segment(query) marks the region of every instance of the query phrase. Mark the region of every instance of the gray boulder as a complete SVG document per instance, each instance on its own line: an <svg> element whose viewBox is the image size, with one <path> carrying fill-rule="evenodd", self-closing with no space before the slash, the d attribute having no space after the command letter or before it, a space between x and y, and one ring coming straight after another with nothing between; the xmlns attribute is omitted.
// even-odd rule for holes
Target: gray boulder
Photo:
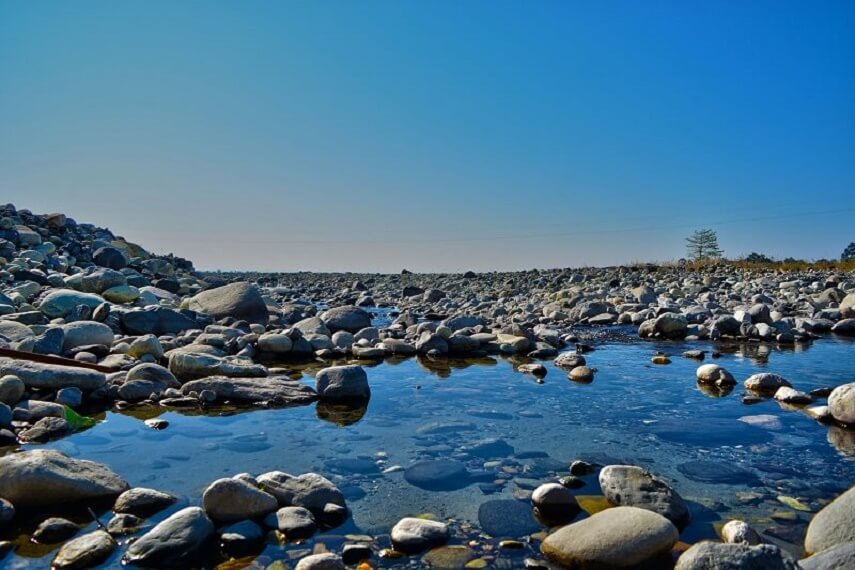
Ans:
<svg viewBox="0 0 855 570"><path fill-rule="evenodd" d="M104 465L85 460L73 459L55 450L32 450L0 457L0 495L10 501L19 508L31 506L50 505L117 496L129 488L128 483Z"/></svg>
<svg viewBox="0 0 855 570"><path fill-rule="evenodd" d="M135 309L121 312L119 316L122 328L127 334L136 335L154 334L159 335L172 335L200 327L195 320L180 312L166 307L152 306L141 309Z"/></svg>
<svg viewBox="0 0 855 570"><path fill-rule="evenodd" d="M751 376L743 382L745 389L751 392L768 395L774 395L780 387L791 387L791 384L786 379L779 375L772 373L758 373Z"/></svg>
<svg viewBox="0 0 855 570"><path fill-rule="evenodd" d="M855 559L855 542L847 542L823 551L805 559L799 561L800 570L852 570Z"/></svg>
<svg viewBox="0 0 855 570"><path fill-rule="evenodd" d="M317 524L314 517L310 511L304 507L288 506L280 509L266 517L265 522L267 526L278 530L284 534L288 540L304 539L313 535L317 529Z"/></svg>
<svg viewBox="0 0 855 570"><path fill-rule="evenodd" d="M63 325L62 328L64 334L62 350L68 351L81 346L96 345L111 346L114 338L114 334L111 328L105 324L93 321L78 321Z"/></svg>
<svg viewBox="0 0 855 570"><path fill-rule="evenodd" d="M114 539L105 530L97 530L67 542L61 547L53 561L52 568L59 570L74 570L96 566L107 559L116 547Z"/></svg>
<svg viewBox="0 0 855 570"><path fill-rule="evenodd" d="M0 357L0 376L13 375L19 378L29 389L55 390L67 387L77 387L84 391L90 391L103 387L106 383L106 376L101 372L80 368L9 359Z"/></svg>
<svg viewBox="0 0 855 570"><path fill-rule="evenodd" d="M174 352L169 356L169 369L180 381L185 381L214 376L241 377L263 377L267 375L267 370L264 366L240 359L224 358L206 354Z"/></svg>
<svg viewBox="0 0 855 570"><path fill-rule="evenodd" d="M262 489L275 496L281 506L300 506L312 511L314 515L322 514L326 505L331 504L345 507L346 503L342 492L330 481L317 473L309 473L297 476L293 476L284 472L274 471L259 476L258 481Z"/></svg>
<svg viewBox="0 0 855 570"><path fill-rule="evenodd" d="M158 524L136 541L130 545L123 559L125 563L137 566L159 568L187 568L193 566L193 562L210 547L215 534L215 526L200 507L188 507L177 512Z"/></svg>
<svg viewBox="0 0 855 570"><path fill-rule="evenodd" d="M408 517L400 520L391 530L391 540L396 549L408 553L417 553L446 543L450 535L448 527L445 523L425 519Z"/></svg>
<svg viewBox="0 0 855 570"><path fill-rule="evenodd" d="M316 375L316 390L321 399L326 400L366 400L370 398L370 390L366 372L361 366L353 365L331 367L320 370Z"/></svg>
<svg viewBox="0 0 855 570"><path fill-rule="evenodd" d="M139 516L148 516L161 510L176 502L177 498L167 493L152 489L140 487L136 487L126 491L119 496L114 504L113 511L117 513L138 515Z"/></svg>
<svg viewBox="0 0 855 570"><path fill-rule="evenodd" d="M825 507L814 516L808 527L804 545L807 554L817 553L843 543L855 542L855 485ZM1 490L0 495L4 495Z"/></svg>
<svg viewBox="0 0 855 570"><path fill-rule="evenodd" d="M0 403L4 403L13 406L22 398L26 388L22 380L14 375L5 375L0 378Z"/></svg>
<svg viewBox="0 0 855 570"><path fill-rule="evenodd" d="M208 314L217 319L231 317L252 323L267 324L269 319L268 309L257 286L247 282L237 282L201 292L186 301L186 306L191 310Z"/></svg>
<svg viewBox="0 0 855 570"><path fill-rule="evenodd" d="M46 316L50 318L61 318L66 316L70 313L79 305L83 305L88 307L93 310L106 301L103 298L96 294L80 292L69 289L60 289L51 292L44 297L39 305L39 310Z"/></svg>
<svg viewBox="0 0 855 570"><path fill-rule="evenodd" d="M855 382L836 387L831 393L828 398L828 408L831 415L835 420L844 424L848 424L855 425Z"/></svg>
<svg viewBox="0 0 855 570"><path fill-rule="evenodd" d="M363 309L352 306L342 306L330 309L322 313L320 317L330 332L334 333L341 330L353 333L357 333L362 329L371 326L371 315Z"/></svg>
<svg viewBox="0 0 855 570"><path fill-rule="evenodd" d="M640 467L627 465L611 465L602 469L599 475L599 482L604 495L612 505L637 507L655 512L663 516L679 527L685 525L689 518L689 512L685 503L678 493L671 488L665 481Z"/></svg>
<svg viewBox="0 0 855 570"><path fill-rule="evenodd" d="M182 393L187 394L208 390L216 394L216 400L221 401L227 400L236 403L250 403L271 402L281 405L295 405L308 403L317 399L317 395L313 389L301 383L286 376L276 376L261 378L230 378L222 376L214 376L188 382L182 386Z"/></svg>
<svg viewBox="0 0 855 570"><path fill-rule="evenodd" d="M277 509L278 503L275 497L240 479L224 478L215 481L209 485L203 494L202 501L205 512L212 520L220 522L235 522L246 519L260 519Z"/></svg>
<svg viewBox="0 0 855 570"><path fill-rule="evenodd" d="M798 570L798 566L793 558L777 546L771 545L730 544L710 542L701 542L694 545L681 555L677 562L675 570Z"/></svg>

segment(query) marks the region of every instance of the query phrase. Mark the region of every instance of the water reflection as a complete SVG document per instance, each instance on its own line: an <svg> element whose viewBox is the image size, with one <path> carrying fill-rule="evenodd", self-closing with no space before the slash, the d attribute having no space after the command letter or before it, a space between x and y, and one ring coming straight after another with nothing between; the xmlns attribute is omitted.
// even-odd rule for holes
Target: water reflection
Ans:
<svg viewBox="0 0 855 570"><path fill-rule="evenodd" d="M47 445L78 457L106 463L133 483L173 493L194 504L209 481L243 471L257 474L273 470L300 473L316 471L334 480L346 495L352 516L343 527L316 536L303 544L266 543L260 558L268 562L311 551L319 542L334 550L346 533L388 535L391 526L402 517L428 513L461 521L452 542L467 544L470 539L494 555L500 549L480 534L485 525L513 538L547 528L532 517L528 496L537 485L568 475L571 460L581 458L603 464L618 462L641 465L672 481L692 510L692 520L680 536L686 542L715 537L714 525L733 517L756 520L765 537L798 554L806 515L784 529L771 515L786 508L776 499L781 494L809 502L814 509L855 480L855 432L817 423L800 410L781 406L772 398L761 398L749 407L732 391L694 382L698 361L678 357L685 349L711 350L709 343L634 343L602 345L585 357L598 371L595 383L582 385L565 380L568 374L546 362L546 383L522 381L518 367L530 360L486 357L474 360L411 358L365 364L373 396L369 405L328 404L278 409L221 406L205 409L169 409L152 404L108 414L96 428ZM759 371L779 372L803 392L848 382L855 367L855 342L827 339L791 349L753 343L714 346L722 355L714 361L731 371L739 382ZM584 486L576 492L583 507L604 506L595 474L580 477ZM294 378L313 386L313 374L328 363L286 364ZM506 560L508 568L522 567L525 556L537 556L537 540ZM35 558L6 557L23 567L48 568L50 556ZM651 350L672 354L671 366L649 366ZM158 417L170 422L162 432L148 428L142 421ZM383 560L383 566L419 566L419 559ZM107 566L120 568L116 557Z"/></svg>

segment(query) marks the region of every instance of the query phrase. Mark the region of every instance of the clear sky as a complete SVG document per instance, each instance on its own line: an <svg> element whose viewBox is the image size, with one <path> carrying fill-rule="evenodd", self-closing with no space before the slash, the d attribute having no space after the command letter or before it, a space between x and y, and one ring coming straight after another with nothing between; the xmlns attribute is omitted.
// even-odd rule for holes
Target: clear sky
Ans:
<svg viewBox="0 0 855 570"><path fill-rule="evenodd" d="M673 259L685 254L683 238L696 227L714 227L728 256L758 251L774 256L837 257L855 233L855 2L722 1L344 1L0 1L0 200L37 212L62 211L79 220L106 226L154 251L188 256L201 268L400 271L522 269Z"/></svg>

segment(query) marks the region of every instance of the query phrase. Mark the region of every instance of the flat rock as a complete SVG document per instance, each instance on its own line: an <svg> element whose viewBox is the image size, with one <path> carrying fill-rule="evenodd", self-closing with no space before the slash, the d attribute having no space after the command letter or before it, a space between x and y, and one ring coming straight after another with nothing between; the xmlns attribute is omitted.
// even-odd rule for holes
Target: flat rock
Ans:
<svg viewBox="0 0 855 570"><path fill-rule="evenodd" d="M80 368L4 358L0 358L0 376L13 375L19 378L29 389L55 390L67 387L77 387L84 391L90 391L106 386L106 376L101 372Z"/></svg>
<svg viewBox="0 0 855 570"><path fill-rule="evenodd" d="M128 483L107 467L91 461L74 459L54 450L31 450L5 456L0 459L0 496L9 500L18 508L90 500L117 496L129 488Z"/></svg>
<svg viewBox="0 0 855 570"><path fill-rule="evenodd" d="M280 405L295 405L309 403L317 399L317 393L310 387L286 376L256 377L235 377L214 376L191 381L183 385L182 391L185 395L194 392L200 393L204 390L209 390L215 394L218 401L226 400L237 403L247 403L274 402Z"/></svg>
<svg viewBox="0 0 855 570"><path fill-rule="evenodd" d="M677 562L675 570L797 570L798 566L793 558L778 547L773 545L762 545L730 544L710 542L701 542L694 545L681 555Z"/></svg>

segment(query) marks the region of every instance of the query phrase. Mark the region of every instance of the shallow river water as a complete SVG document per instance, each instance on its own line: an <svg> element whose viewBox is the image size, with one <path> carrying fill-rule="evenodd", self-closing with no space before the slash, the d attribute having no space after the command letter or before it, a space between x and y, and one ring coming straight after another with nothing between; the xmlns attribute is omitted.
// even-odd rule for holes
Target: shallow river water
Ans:
<svg viewBox="0 0 855 570"><path fill-rule="evenodd" d="M492 567L521 567L524 557L538 556L538 533L547 530L533 518L526 497L533 487L567 474L570 461L580 458L601 464L624 463L640 465L669 480L690 505L693 520L680 536L685 544L716 536L716 525L735 517L748 520L768 539L798 554L810 513L855 482L855 433L818 424L796 408L787 408L770 399L749 405L742 402L741 380L758 371L780 373L803 391L855 381L855 342L830 337L793 349L751 345L727 347L700 343L604 343L585 357L598 373L591 384L575 384L550 363L543 383L517 371L513 359L429 362L412 359L366 367L373 394L366 410L342 410L319 405L271 410L195 412L140 409L125 413L108 413L96 427L47 445L73 456L107 464L134 485L155 488L181 496L180 503L150 520L154 523L187 504L199 504L202 491L212 480L244 472L258 474L276 469L294 474L316 471L333 480L345 493L352 516L344 526L326 531L301 544L270 544L249 567L294 567L292 560L321 544L338 551L346 535L377 535L377 550L388 545L388 531L402 517L429 513L441 519L453 519L453 544L471 544L473 551L463 557L481 558ZM699 362L679 356L690 347L723 352L715 362L729 369L740 383L730 394L708 394L694 382ZM459 473L416 487L399 469L425 460L452 460ZM27 536L20 535L18 553L0 562L8 568L48 568L55 549L26 545ZM586 511L603 507L595 474L576 493ZM533 536L525 549L499 549L499 539ZM419 557L391 560L374 558L373 566L420 565ZM141 420L157 416L169 421L168 429L150 430ZM670 365L651 365L650 358L658 349L673 357ZM104 567L118 567L123 547ZM312 384L311 370L304 370L302 380ZM503 443L478 443L495 437Z"/></svg>

